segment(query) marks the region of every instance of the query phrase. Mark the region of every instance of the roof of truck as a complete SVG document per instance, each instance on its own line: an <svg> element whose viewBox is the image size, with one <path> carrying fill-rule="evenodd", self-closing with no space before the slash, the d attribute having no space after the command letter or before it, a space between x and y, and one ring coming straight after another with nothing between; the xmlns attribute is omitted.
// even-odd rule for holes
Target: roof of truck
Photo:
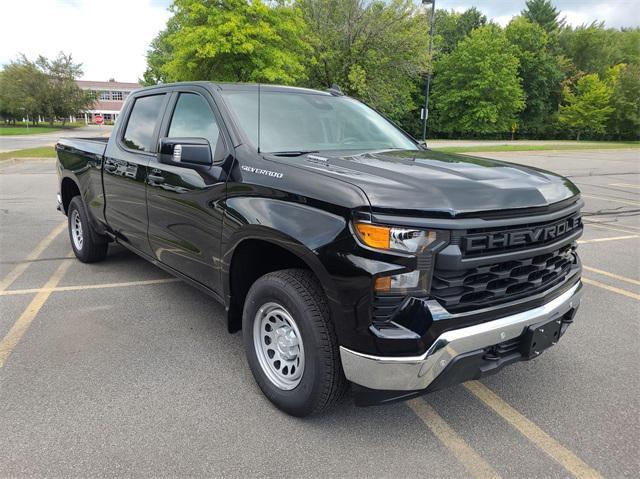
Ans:
<svg viewBox="0 0 640 479"><path fill-rule="evenodd" d="M257 91L259 86L261 91L291 92L322 95L332 95L328 92L306 88L280 85L263 84L253 83L233 83L221 82L199 81L190 81L188 82L184 82L161 84L152 86L147 88L168 87L182 85L189 85L212 86L221 91L228 91L232 90L241 91Z"/></svg>

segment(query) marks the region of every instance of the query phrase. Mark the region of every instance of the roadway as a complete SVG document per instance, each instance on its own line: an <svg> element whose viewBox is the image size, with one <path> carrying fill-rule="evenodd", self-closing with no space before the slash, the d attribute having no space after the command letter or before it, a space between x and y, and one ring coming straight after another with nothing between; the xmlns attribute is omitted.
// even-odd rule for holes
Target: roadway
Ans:
<svg viewBox="0 0 640 479"><path fill-rule="evenodd" d="M109 136L113 126L86 125L88 126L61 130L57 130L53 132L28 135L16 135L0 136L0 153L10 151L40 147L52 146L62 137L86 137Z"/></svg>

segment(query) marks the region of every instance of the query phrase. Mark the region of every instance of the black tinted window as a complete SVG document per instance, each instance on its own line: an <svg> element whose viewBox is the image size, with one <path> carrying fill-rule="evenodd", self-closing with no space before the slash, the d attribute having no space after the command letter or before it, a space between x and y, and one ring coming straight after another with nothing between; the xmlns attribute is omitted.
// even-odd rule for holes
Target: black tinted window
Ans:
<svg viewBox="0 0 640 479"><path fill-rule="evenodd" d="M127 147L142 151L154 151L153 138L153 133L157 123L160 119L161 107L164 99L164 95L154 95L136 99L123 136L123 141Z"/></svg>
<svg viewBox="0 0 640 479"><path fill-rule="evenodd" d="M179 97L172 118L168 136L171 137L191 137L204 138L209 141L212 151L215 151L219 133L219 129L213 113L209 105L205 99L199 95L188 93L182 93Z"/></svg>

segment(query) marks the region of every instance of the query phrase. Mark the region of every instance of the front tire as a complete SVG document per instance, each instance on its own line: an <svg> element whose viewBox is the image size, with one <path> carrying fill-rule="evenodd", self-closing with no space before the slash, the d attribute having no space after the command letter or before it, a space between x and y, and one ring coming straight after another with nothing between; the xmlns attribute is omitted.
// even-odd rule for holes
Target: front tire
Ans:
<svg viewBox="0 0 640 479"><path fill-rule="evenodd" d="M106 238L95 232L89 220L84 204L79 196L75 196L70 202L67 213L68 217L68 226L71 245L75 255L81 262L88 263L101 261L106 257L108 246L108 242Z"/></svg>
<svg viewBox="0 0 640 479"><path fill-rule="evenodd" d="M249 366L261 390L275 406L291 415L301 417L320 412L330 407L343 397L347 387L347 382L342 371L337 341L326 298L318 282L311 272L299 269L290 269L269 273L258 279L252 286L246 298L243 314L243 338Z"/></svg>

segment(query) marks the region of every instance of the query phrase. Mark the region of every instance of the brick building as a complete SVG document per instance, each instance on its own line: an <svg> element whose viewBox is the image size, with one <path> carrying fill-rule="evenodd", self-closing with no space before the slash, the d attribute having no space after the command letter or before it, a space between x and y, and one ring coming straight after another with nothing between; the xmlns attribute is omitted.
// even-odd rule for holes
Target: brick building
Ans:
<svg viewBox="0 0 640 479"><path fill-rule="evenodd" d="M78 118L80 120L84 118L85 122L89 123L94 121L95 115L101 114L106 122L111 122L115 120L119 114L128 95L134 90L142 87L137 83L106 81L93 81L77 80L76 83L82 90L86 90L94 92L96 100L91 110L81 112Z"/></svg>

